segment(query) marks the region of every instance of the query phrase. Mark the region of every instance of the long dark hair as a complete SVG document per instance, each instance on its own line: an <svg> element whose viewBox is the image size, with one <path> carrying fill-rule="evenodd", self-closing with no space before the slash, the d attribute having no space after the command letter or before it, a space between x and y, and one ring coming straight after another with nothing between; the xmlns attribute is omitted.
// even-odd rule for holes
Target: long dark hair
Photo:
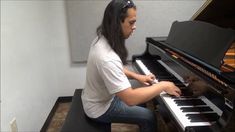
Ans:
<svg viewBox="0 0 235 132"><path fill-rule="evenodd" d="M131 0L112 0L107 6L104 13L103 19L101 25L97 28L96 32L99 38L103 35L107 40L112 49L114 50L121 59L123 64L127 64L127 60L128 52L125 45L125 39L122 31L121 22L125 22L124 21L128 14L127 13L128 8L137 8Z"/></svg>

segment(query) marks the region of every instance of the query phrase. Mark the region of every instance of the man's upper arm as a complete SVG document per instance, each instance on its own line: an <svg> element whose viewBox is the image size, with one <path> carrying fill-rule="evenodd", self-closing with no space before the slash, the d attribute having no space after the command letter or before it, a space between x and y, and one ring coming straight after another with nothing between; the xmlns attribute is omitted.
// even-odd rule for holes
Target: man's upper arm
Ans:
<svg viewBox="0 0 235 132"><path fill-rule="evenodd" d="M112 94L113 94L123 90L127 88L131 87L131 85L125 74L124 74L122 65L118 62L112 61L106 61L99 67L101 76L102 77L107 88L111 95Z"/></svg>

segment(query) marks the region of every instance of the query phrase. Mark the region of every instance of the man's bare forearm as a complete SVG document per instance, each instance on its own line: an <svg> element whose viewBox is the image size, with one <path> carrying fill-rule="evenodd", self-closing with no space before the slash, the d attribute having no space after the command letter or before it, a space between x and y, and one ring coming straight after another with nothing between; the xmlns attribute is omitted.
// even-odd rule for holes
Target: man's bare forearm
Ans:
<svg viewBox="0 0 235 132"><path fill-rule="evenodd" d="M138 77L141 75L139 74L134 72L126 68L123 69L123 70L126 76L129 78L138 80Z"/></svg>

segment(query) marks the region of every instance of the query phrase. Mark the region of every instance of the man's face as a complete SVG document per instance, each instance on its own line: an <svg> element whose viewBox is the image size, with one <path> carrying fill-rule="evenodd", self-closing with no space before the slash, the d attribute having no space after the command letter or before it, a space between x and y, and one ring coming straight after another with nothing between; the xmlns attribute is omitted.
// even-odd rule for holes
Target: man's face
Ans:
<svg viewBox="0 0 235 132"><path fill-rule="evenodd" d="M127 11L128 16L125 18L124 22L121 22L121 25L124 37L126 39L129 37L136 28L135 24L136 20L136 9L132 8L129 8Z"/></svg>

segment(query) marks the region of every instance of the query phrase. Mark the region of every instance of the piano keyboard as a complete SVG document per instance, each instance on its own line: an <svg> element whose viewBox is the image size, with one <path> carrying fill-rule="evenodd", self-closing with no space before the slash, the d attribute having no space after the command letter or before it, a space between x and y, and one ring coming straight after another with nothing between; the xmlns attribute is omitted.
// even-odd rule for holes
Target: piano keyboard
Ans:
<svg viewBox="0 0 235 132"><path fill-rule="evenodd" d="M185 130L187 126L188 127L195 126L210 126L212 122L216 121L222 114L222 111L216 106L208 100L205 96L201 96L196 98L193 98L189 92L187 90L187 84L184 83L182 78L176 73L171 69L169 67L165 68L165 64L161 60L154 63L154 65L147 62L145 63L148 63L149 68L148 69L142 61L143 60L136 60L136 63L143 73L147 75L151 73L155 74L157 78L157 81L166 80L172 81L173 82L180 88L182 92L182 96L180 97L174 97L164 92L163 91L160 95L160 99L161 98L176 120L183 130Z"/></svg>
<svg viewBox="0 0 235 132"><path fill-rule="evenodd" d="M197 126L210 126L212 122L216 121L222 114L222 111L212 103L204 96L202 96L195 98L191 98L185 97L179 98L173 97L165 93L161 93L160 96L160 97L166 105L183 130L185 130L186 127Z"/></svg>

